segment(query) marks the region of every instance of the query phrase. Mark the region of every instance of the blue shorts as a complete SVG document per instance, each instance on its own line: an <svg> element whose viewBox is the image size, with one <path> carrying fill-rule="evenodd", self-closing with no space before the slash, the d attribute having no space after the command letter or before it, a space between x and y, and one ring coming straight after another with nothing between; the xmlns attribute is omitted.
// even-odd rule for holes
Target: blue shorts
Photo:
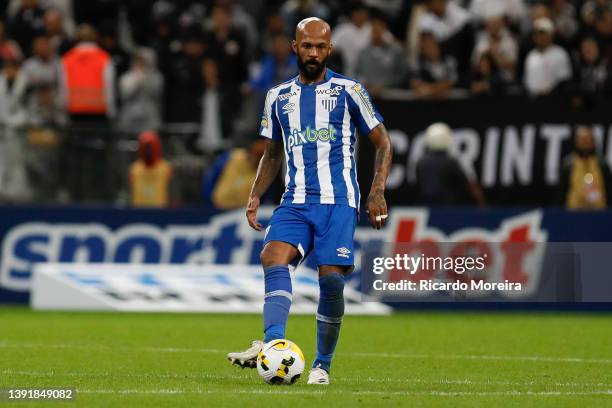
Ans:
<svg viewBox="0 0 612 408"><path fill-rule="evenodd" d="M282 205L276 208L266 229L264 245L272 241L280 241L288 243L297 248L300 254L295 263L301 262L312 250L317 266L326 265L337 265L354 267L354 235L357 219L357 210L347 205L319 204L292 204L290 205Z"/></svg>

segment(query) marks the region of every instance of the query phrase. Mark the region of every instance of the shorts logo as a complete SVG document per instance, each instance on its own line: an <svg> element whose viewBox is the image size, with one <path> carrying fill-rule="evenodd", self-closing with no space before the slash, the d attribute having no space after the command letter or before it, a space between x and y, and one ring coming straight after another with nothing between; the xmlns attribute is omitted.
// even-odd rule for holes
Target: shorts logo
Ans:
<svg viewBox="0 0 612 408"><path fill-rule="evenodd" d="M341 257L345 258L349 258L349 253L350 255L351 251L345 247L340 247L342 248L337 248L338 256Z"/></svg>
<svg viewBox="0 0 612 408"><path fill-rule="evenodd" d="M337 105L337 98L324 98L320 100L323 107L327 112L331 112Z"/></svg>
<svg viewBox="0 0 612 408"><path fill-rule="evenodd" d="M288 114L293 112L294 110L295 104L293 103L288 103L284 105L282 109L284 114Z"/></svg>

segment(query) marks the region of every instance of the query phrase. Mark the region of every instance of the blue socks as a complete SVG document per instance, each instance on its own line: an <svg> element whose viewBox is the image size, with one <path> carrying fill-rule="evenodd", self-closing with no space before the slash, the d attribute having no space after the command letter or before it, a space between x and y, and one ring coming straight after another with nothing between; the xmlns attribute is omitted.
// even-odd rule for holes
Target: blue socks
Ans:
<svg viewBox="0 0 612 408"><path fill-rule="evenodd" d="M264 268L265 289L264 318L264 342L268 342L276 339L281 339L285 338L286 325L292 300L292 288L291 279L287 265L277 265Z"/></svg>
<svg viewBox="0 0 612 408"><path fill-rule="evenodd" d="M319 367L329 372L331 363L339 335L342 318L344 311L344 276L339 273L333 273L319 278L320 293L319 304L317 312L317 353L312 367ZM265 286L264 321L264 342L285 338L286 325L292 300L292 288L291 279L287 265L279 265L264 268Z"/></svg>
<svg viewBox="0 0 612 408"><path fill-rule="evenodd" d="M319 367L325 370L329 373L332 359L339 335L342 318L344 311L344 298L343 294L344 284L344 278L342 274L338 273L333 273L319 278L320 294L317 316L317 352L315 360L312 367Z"/></svg>

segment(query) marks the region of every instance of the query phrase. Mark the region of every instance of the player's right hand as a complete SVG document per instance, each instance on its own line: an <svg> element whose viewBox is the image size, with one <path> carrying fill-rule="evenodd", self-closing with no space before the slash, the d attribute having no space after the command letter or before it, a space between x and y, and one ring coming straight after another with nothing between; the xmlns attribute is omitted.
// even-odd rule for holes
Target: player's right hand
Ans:
<svg viewBox="0 0 612 408"><path fill-rule="evenodd" d="M254 229L260 232L263 228L261 224L257 222L256 218L258 209L260 205L260 201L259 197L255 196L250 196L249 199L246 210L246 215L249 225Z"/></svg>
<svg viewBox="0 0 612 408"><path fill-rule="evenodd" d="M388 217L388 213L386 201L384 195L383 189L376 189L371 191L369 196L367 200L367 209L366 211L369 217L372 227L379 230L384 226Z"/></svg>

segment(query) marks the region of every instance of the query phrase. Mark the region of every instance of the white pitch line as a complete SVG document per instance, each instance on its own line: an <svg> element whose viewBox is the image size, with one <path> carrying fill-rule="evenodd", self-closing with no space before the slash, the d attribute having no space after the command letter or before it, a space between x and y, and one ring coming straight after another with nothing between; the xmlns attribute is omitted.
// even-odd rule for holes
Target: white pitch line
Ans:
<svg viewBox="0 0 612 408"><path fill-rule="evenodd" d="M416 378L396 378L386 377L382 378L364 377L337 377L333 382L348 383L370 382L376 383L420 384L437 385L465 385L494 386L498 385L513 386L544 386L569 388L576 387L599 387L612 388L612 383L598 383L562 382L552 383L532 381L499 381L491 380L481 381L469 379L450 379L428 380ZM145 378L188 380L250 380L255 377L248 375L218 375L203 373L199 374L187 373L162 373L140 374L135 373L99 372L92 371L82 372L30 371L6 369L0 372L2 375L16 375L34 377L83 377L98 378L103 377L107 378L118 377L147 379Z"/></svg>
<svg viewBox="0 0 612 408"><path fill-rule="evenodd" d="M77 389L75 393L98 394L162 394L166 395L179 394L204 394L210 392L204 391L190 391L169 389L147 390L130 389L120 390L103 389L87 390L81 390Z"/></svg>
<svg viewBox="0 0 612 408"><path fill-rule="evenodd" d="M537 356L506 356L484 355L455 355L433 354L415 354L393 353L377 353L356 352L352 353L339 353L339 354L356 357L394 358L425 359L480 360L494 360L517 361L549 362L574 363L612 364L612 359L598 359L574 357L559 357Z"/></svg>
<svg viewBox="0 0 612 408"><path fill-rule="evenodd" d="M538 356L511 356L489 355L455 355L433 354L388 353L354 352L341 352L336 355L351 357L384 358L427 359L460 360L480 360L513 361L540 362L563 363L612 364L612 359L598 359L592 358L570 357ZM225 354L227 350L208 348L153 347L127 347L123 346L115 347L95 345L67 344L5 343L0 342L0 348L48 348L71 349L96 350L102 350L126 352L135 352L139 351L146 352L171 353L200 353Z"/></svg>
<svg viewBox="0 0 612 408"><path fill-rule="evenodd" d="M214 380L227 380L252 379L249 375L240 376L238 375L217 375L202 373L203 374L179 373L158 373L144 374L107 372L99 372L91 371L81 372L33 371L4 369L0 373L4 375L16 375L32 377L75 377L106 378L119 377L144 379L148 378L163 379L172 379L183 380L187 379L196 380L201 380L205 379Z"/></svg>
<svg viewBox="0 0 612 408"><path fill-rule="evenodd" d="M70 344L48 344L26 343L4 343L0 342L0 348L28 348L71 349L94 350L102 350L128 352L140 351L147 352L172 353L209 353L213 354L220 353L227 353L226 350L207 348L189 348L167 347L130 347L122 346L116 347L96 345Z"/></svg>
<svg viewBox="0 0 612 408"><path fill-rule="evenodd" d="M542 386L569 387L612 387L612 383L588 383L562 382L552 383L532 381L503 381L489 380L481 381L469 379L450 379L426 380L415 378L391 378L387 377L383 378L353 378L339 377L333 381L348 382L363 382L388 383L392 382L399 383L436 384L441 385L495 385L518 386L529 386L538 385Z"/></svg>
<svg viewBox="0 0 612 408"><path fill-rule="evenodd" d="M510 390L508 391L499 391L483 392L479 391L471 392L467 391L457 392L433 391L351 391L351 395L418 396L456 397L465 396L516 396L539 397L576 396L612 396L612 390L576 392L554 391L522 391ZM216 390L181 390L173 389L145 390L133 389L121 390L99 389L90 389L81 390L77 389L76 393L93 394L188 394L194 395L215 394L225 394L229 391L220 389ZM284 390L283 389L272 389L236 390L231 392L235 394L287 395L335 395L344 394L345 390L334 390L332 387L325 390L316 390L290 389Z"/></svg>

